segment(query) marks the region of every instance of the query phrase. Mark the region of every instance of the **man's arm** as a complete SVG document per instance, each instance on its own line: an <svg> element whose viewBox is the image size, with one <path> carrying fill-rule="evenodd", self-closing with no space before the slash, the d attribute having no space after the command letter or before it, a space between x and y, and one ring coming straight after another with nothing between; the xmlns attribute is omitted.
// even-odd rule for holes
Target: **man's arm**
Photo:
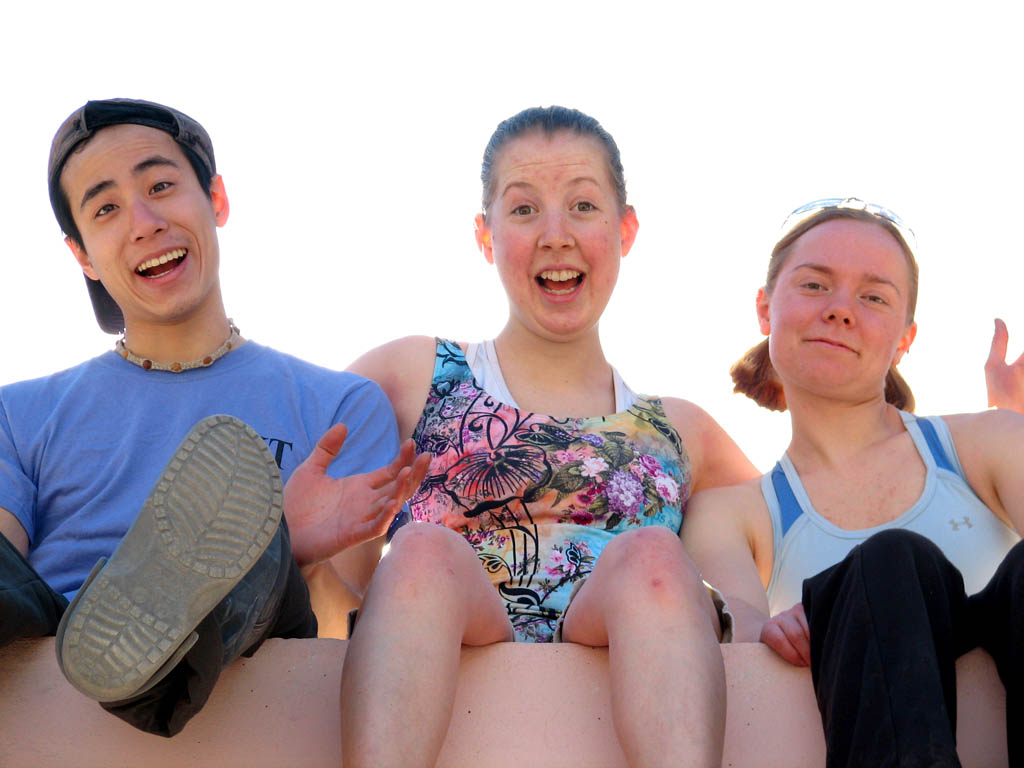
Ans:
<svg viewBox="0 0 1024 768"><path fill-rule="evenodd" d="M23 466L16 447L4 397L4 390L0 390L0 532L22 555L27 557L29 546L29 536L24 526L10 509L14 508L20 511L31 509L35 502L36 490L28 473Z"/></svg>
<svg viewBox="0 0 1024 768"><path fill-rule="evenodd" d="M28 556L29 541L28 536L24 528L14 515L5 508L0 507L0 533L24 556Z"/></svg>

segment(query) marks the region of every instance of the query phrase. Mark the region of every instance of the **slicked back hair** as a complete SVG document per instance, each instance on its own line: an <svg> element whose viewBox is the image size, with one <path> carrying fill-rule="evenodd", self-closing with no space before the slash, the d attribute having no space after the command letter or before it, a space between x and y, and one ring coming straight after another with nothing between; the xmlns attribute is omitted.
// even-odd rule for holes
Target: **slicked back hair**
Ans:
<svg viewBox="0 0 1024 768"><path fill-rule="evenodd" d="M527 108L500 123L490 138L484 153L481 172L483 191L482 204L485 215L494 195L494 166L501 151L511 140L535 131L540 131L549 136L561 131L569 131L582 136L593 136L601 143L607 155L609 174L614 186L617 201L621 211L627 208L624 173L619 150L613 138L596 119L578 110L559 106Z"/></svg>

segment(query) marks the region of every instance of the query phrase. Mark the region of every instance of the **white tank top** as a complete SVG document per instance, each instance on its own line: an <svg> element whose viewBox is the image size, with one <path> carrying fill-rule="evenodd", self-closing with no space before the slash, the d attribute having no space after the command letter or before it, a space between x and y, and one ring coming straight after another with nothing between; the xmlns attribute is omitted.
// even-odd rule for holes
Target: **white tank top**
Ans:
<svg viewBox="0 0 1024 768"><path fill-rule="evenodd" d="M932 540L961 572L968 594L973 594L985 586L998 564L1020 536L989 509L970 488L959 461L948 426L940 417L920 418L901 411L904 423L926 467L925 485L922 494L910 509L892 521L866 529L844 530L826 519L815 510L791 461L785 454L772 471L762 477L761 489L771 515L774 545L774 566L768 589L769 608L772 615L790 608L802 599L802 581L842 560L852 548L875 533L892 528L904 528L921 534Z"/></svg>
<svg viewBox="0 0 1024 768"><path fill-rule="evenodd" d="M468 343L466 349L465 358L478 385L486 392L502 403L518 408L517 404L508 389L501 371L493 340L480 343ZM634 405L639 397L625 383L616 369L612 367L615 404L616 413L627 410Z"/></svg>

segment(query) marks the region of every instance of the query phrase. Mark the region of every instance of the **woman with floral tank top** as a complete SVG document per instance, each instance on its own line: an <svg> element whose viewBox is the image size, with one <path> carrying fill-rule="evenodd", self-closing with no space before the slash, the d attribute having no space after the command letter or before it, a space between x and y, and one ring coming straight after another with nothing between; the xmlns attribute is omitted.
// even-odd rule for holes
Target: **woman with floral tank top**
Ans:
<svg viewBox="0 0 1024 768"><path fill-rule="evenodd" d="M621 161L613 138L593 119L575 110L552 107L525 110L499 125L484 153L483 212L476 216L476 240L486 260L496 267L509 300L509 320L499 336L478 355L477 346L423 337L406 337L369 352L350 369L380 383L395 408L401 434L433 457L426 479L410 501L411 522L397 521L389 552L377 565L372 552L355 581L369 584L347 652L342 681L342 743L345 766L433 765L448 729L462 647L512 640L573 642L609 648L614 725L627 759L633 765L719 766L724 739L725 681L718 641L729 634L729 616L706 587L678 539L687 499L696 490L746 481L758 473L719 425L697 406L683 400L634 395L604 358L597 326L639 228L636 213L627 203Z"/></svg>

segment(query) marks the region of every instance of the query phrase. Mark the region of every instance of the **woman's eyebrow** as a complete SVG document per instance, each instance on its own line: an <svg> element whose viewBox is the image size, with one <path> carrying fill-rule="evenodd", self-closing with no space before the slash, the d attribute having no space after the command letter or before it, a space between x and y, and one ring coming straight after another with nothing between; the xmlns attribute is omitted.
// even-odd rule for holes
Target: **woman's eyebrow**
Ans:
<svg viewBox="0 0 1024 768"><path fill-rule="evenodd" d="M810 262L805 262L795 266L793 270L804 268L830 275L834 274L834 270L830 267L826 265Z"/></svg>
<svg viewBox="0 0 1024 768"><path fill-rule="evenodd" d="M512 181L505 186L502 191L502 197L505 197L511 191L515 189L532 190L535 188L532 184L524 181Z"/></svg>
<svg viewBox="0 0 1024 768"><path fill-rule="evenodd" d="M811 270L829 276L834 276L836 270L826 265L809 262L805 262L794 267L794 271L803 268ZM866 282L887 285L901 295L899 288L893 281L884 276L872 273L868 273L863 276L863 280Z"/></svg>
<svg viewBox="0 0 1024 768"><path fill-rule="evenodd" d="M515 188L519 188L531 190L535 189L535 186L525 181L512 181L507 184L502 191L502 198L511 190ZM574 185L580 183L591 183L597 185L601 184L597 179L591 176L579 176L569 180L568 185Z"/></svg>
<svg viewBox="0 0 1024 768"><path fill-rule="evenodd" d="M881 284L889 286L899 294L901 293L897 285L892 280L880 275L868 274L864 276L866 282Z"/></svg>

